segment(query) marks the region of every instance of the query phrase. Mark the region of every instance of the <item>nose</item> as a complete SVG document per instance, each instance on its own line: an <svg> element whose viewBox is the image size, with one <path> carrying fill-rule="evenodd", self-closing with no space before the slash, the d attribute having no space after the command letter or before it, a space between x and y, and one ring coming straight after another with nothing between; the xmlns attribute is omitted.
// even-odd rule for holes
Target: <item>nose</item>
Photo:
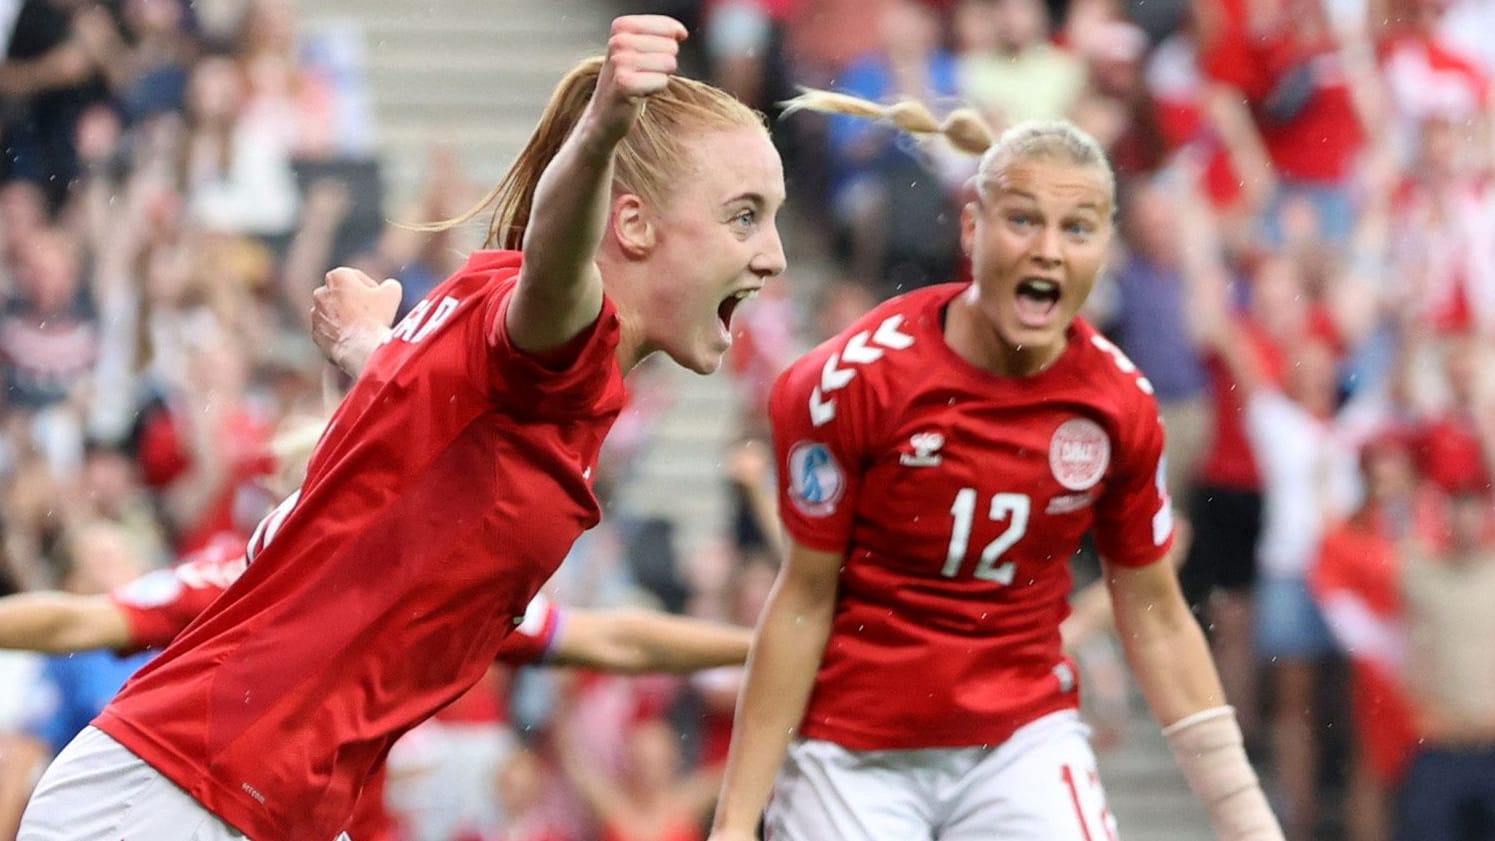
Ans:
<svg viewBox="0 0 1495 841"><path fill-rule="evenodd" d="M1053 268L1062 263L1061 232L1054 226L1049 225L1043 228L1034 245L1033 255L1034 259L1046 268Z"/></svg>
<svg viewBox="0 0 1495 841"><path fill-rule="evenodd" d="M776 226L771 226L765 234L766 240L751 262L750 270L760 277L765 279L783 274L787 264L781 237Z"/></svg>

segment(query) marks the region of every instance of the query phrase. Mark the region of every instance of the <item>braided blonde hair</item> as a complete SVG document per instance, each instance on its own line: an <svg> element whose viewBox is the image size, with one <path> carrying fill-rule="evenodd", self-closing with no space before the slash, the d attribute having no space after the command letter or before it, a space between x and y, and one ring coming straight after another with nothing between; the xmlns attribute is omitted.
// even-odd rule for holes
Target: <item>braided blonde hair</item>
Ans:
<svg viewBox="0 0 1495 841"><path fill-rule="evenodd" d="M1102 173L1108 189L1114 196L1115 176L1103 149L1091 136L1068 121L1026 121L1013 125L997 136L982 117L972 108L964 107L953 110L942 120L937 120L925 105L915 100L904 100L887 105L836 92L801 87L801 94L783 103L784 115L803 110L889 121L901 131L923 135L941 135L957 150L982 157L978 172L978 185L983 188L1005 167L1014 161L1039 159L1059 161L1081 167L1091 167Z"/></svg>

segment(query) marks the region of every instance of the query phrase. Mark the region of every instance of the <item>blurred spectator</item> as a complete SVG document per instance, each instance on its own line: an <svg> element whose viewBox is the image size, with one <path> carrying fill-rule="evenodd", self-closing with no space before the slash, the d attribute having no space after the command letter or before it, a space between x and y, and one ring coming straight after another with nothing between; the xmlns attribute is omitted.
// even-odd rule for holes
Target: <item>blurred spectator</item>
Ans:
<svg viewBox="0 0 1495 841"><path fill-rule="evenodd" d="M277 235L289 232L297 212L296 186L290 164L293 139L283 123L283 116L261 102L258 111L251 111L250 91L242 68L230 58L210 57L197 64L189 84L185 149L185 167L188 203L192 220L209 228L226 232ZM260 66L268 72L279 66L268 59Z"/></svg>
<svg viewBox="0 0 1495 841"><path fill-rule="evenodd" d="M678 737L667 721L644 712L626 727L623 767L616 777L601 772L577 736L563 727L559 733L560 762L601 824L601 841L702 841L705 837L703 826L715 801L720 772L699 771L683 774Z"/></svg>
<svg viewBox="0 0 1495 841"><path fill-rule="evenodd" d="M1437 119L1472 137L1480 136L1479 123L1487 121L1495 102L1492 96L1490 71L1464 52L1442 27L1442 20L1449 8L1448 0L1388 0L1392 9L1391 18L1380 25L1378 52L1395 122L1393 137L1403 161L1415 155L1417 129L1424 121Z"/></svg>
<svg viewBox="0 0 1495 841"><path fill-rule="evenodd" d="M1475 167L1469 133L1439 112L1423 117L1416 129L1417 152L1393 198L1392 213L1391 255L1395 268L1393 293L1402 299L1398 302L1413 311L1413 317L1435 329L1446 331L1478 330L1488 335L1495 330L1495 250L1488 247L1495 234L1495 192L1488 180L1488 171Z"/></svg>
<svg viewBox="0 0 1495 841"><path fill-rule="evenodd" d="M1079 59L1050 42L1048 11L1039 0L963 0L957 6L954 20L960 57L959 78L961 95L982 113L996 130L1029 119L1054 119L1066 116L1078 100L1085 85L1085 67Z"/></svg>
<svg viewBox="0 0 1495 841"><path fill-rule="evenodd" d="M1388 841L1391 837L1393 801L1418 740L1415 718L1403 683L1407 643L1401 584L1403 573L1399 546L1416 539L1436 539L1441 527L1441 499L1418 479L1409 434L1392 427L1367 443L1360 452L1360 467L1366 495L1360 509L1325 535L1311 578L1315 597L1340 649L1351 660L1350 698L1355 730L1346 798L1346 835L1349 841Z"/></svg>
<svg viewBox="0 0 1495 841"><path fill-rule="evenodd" d="M1495 632L1495 615L1487 607L1495 596L1495 543L1492 539L1491 501L1489 487L1459 489L1449 500L1447 549L1419 546L1407 555L1402 579L1410 629L1407 685L1417 712L1420 739L1401 796L1398 837L1410 841L1471 841L1495 834L1495 686L1495 664L1489 656L1488 641Z"/></svg>
<svg viewBox="0 0 1495 841"><path fill-rule="evenodd" d="M1167 432L1168 486L1175 499L1185 506L1192 497L1198 468L1208 442L1212 414L1208 393L1209 379L1188 313L1193 309L1192 290L1184 276L1182 230L1176 222L1175 204L1165 185L1139 181L1124 199L1122 213L1124 237L1129 245L1124 261L1114 276L1120 302L1106 330L1153 384Z"/></svg>
<svg viewBox="0 0 1495 841"><path fill-rule="evenodd" d="M1107 150L1117 174L1122 179L1159 169L1167 149L1154 102L1146 87L1143 64L1147 49L1146 34L1138 27L1124 21L1101 22L1087 39L1083 53L1088 69L1088 84L1069 113L1071 119L1094 136Z"/></svg>
<svg viewBox="0 0 1495 841"><path fill-rule="evenodd" d="M873 287L880 296L951 278L955 271L959 246L955 239L954 210L943 185L916 148L911 147L899 132L854 117L836 116L830 119L831 163L835 173L832 188L832 210L836 232L845 242L851 276ZM883 42L877 50L858 59L839 77L839 90L873 101L894 101L904 97L931 103L946 100L958 94L956 59L941 47L942 25L935 13L916 0L892 0L878 23Z"/></svg>
<svg viewBox="0 0 1495 841"><path fill-rule="evenodd" d="M1351 88L1355 81L1344 63L1321 0L1265 0L1261 2L1195 0L1196 13L1204 26L1200 53L1205 74L1250 108L1250 121L1237 120L1237 133L1257 131L1276 180L1282 185L1278 201L1300 196L1312 203L1321 233L1331 241L1342 244L1348 237L1355 214L1348 182L1353 172L1364 135ZM1266 216L1268 242L1282 242L1275 211ZM1236 138L1237 145L1255 144L1255 139Z"/></svg>
<svg viewBox="0 0 1495 841"><path fill-rule="evenodd" d="M77 121L86 106L103 98L104 91L91 56L75 32L72 5L62 0L23 0L8 30L0 35L0 43L8 46L0 63L0 140L4 154L0 156L0 182L21 178L36 184L46 191L51 211L60 209L78 166L73 142Z"/></svg>
<svg viewBox="0 0 1495 841"><path fill-rule="evenodd" d="M96 360L98 348L98 327L88 286L84 282L75 244L60 229L35 230L18 246L14 268L14 285L0 318L0 353L3 357L7 403L26 410L41 411L67 399L88 376Z"/></svg>
<svg viewBox="0 0 1495 841"><path fill-rule="evenodd" d="M189 6L182 0L124 0L118 18L102 5L83 9L74 20L79 42L102 72L111 92L127 122L135 123L160 114L180 111L184 103L189 70L197 55L197 45L189 30Z"/></svg>

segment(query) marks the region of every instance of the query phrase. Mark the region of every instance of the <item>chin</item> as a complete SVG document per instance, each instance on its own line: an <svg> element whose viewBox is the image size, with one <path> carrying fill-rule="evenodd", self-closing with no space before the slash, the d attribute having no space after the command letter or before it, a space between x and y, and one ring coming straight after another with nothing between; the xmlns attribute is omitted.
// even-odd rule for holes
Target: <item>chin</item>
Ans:
<svg viewBox="0 0 1495 841"><path fill-rule="evenodd" d="M724 352L716 352L700 349L693 349L689 351L672 351L667 353L675 363L688 370L701 375L710 375L719 370L723 361Z"/></svg>

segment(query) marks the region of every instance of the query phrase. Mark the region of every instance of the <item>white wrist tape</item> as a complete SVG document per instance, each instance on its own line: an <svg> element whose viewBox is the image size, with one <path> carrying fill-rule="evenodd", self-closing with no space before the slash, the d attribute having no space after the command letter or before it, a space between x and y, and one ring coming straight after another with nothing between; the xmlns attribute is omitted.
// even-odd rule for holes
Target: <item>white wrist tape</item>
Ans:
<svg viewBox="0 0 1495 841"><path fill-rule="evenodd" d="M1242 736L1232 707L1222 706L1198 712L1167 726L1163 731L1176 760L1194 793L1208 811L1215 834L1222 841L1283 841L1284 836L1263 794L1256 775L1245 754Z"/></svg>

